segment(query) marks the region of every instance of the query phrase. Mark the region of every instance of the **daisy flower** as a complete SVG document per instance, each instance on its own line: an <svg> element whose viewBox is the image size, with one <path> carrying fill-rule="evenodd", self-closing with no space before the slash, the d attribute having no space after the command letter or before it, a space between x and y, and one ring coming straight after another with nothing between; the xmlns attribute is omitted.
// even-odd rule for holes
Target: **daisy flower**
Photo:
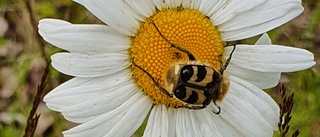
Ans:
<svg viewBox="0 0 320 137"><path fill-rule="evenodd" d="M222 136L226 137L233 136L272 136L277 127L279 112L279 108L274 100L261 89L274 87L278 82L281 72L291 72L306 69L315 64L313 54L305 50L277 45L272 45L267 35L263 35L255 45L240 44L235 46L229 46L226 42L239 40L262 34L289 21L300 14L303 10L300 0L151 0L75 0L90 11L107 25L77 25L54 19L42 19L39 24L39 33L48 42L69 52L56 53L52 57L52 66L60 72L76 77L59 86L45 96L44 100L50 109L61 112L64 117L71 122L80 123L80 125L63 132L64 136L86 137L90 136L121 137L131 136L147 118L147 124L143 136L147 137L166 136L174 137L201 136ZM182 71L184 66L189 66L190 77L185 79ZM204 89L203 84L209 84L202 79L208 80L212 86L210 90ZM182 86L182 90L178 90L177 85Z"/></svg>

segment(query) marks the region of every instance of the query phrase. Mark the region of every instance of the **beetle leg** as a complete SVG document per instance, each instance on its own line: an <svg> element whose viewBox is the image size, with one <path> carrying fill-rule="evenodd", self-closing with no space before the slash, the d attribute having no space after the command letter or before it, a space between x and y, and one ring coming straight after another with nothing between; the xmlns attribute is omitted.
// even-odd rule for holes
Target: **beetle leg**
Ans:
<svg viewBox="0 0 320 137"><path fill-rule="evenodd" d="M219 111L216 111L212 110L213 113L219 115L221 111L221 107L219 106L217 106L218 110Z"/></svg>
<svg viewBox="0 0 320 137"><path fill-rule="evenodd" d="M133 65L141 70L147 74L158 88L165 94L172 98L174 96L171 94L164 88L152 77L150 73L149 73L145 70L139 66L132 60L132 65Z"/></svg>
<svg viewBox="0 0 320 137"><path fill-rule="evenodd" d="M179 50L187 54L189 58L190 61L195 61L196 60L194 56L193 57L192 53L181 47L171 42L167 39L164 37L164 36L157 27L155 23L153 21L151 22L161 36L166 42L170 44L170 46Z"/></svg>
<svg viewBox="0 0 320 137"><path fill-rule="evenodd" d="M236 48L236 45L233 45L233 49L230 54L228 59L226 61L223 67L220 71L221 71L221 74L223 74L223 71L226 69L230 62L233 54Z"/></svg>

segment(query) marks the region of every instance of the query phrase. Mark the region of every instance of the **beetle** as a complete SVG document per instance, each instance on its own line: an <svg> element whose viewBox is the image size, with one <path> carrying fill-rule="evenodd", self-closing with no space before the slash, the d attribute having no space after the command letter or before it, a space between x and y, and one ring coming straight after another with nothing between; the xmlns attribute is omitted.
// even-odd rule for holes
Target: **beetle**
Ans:
<svg viewBox="0 0 320 137"><path fill-rule="evenodd" d="M145 70L139 66L132 60L133 65L141 70L148 75L157 87L165 94L172 98L176 98L181 101L185 105L180 107L182 107L196 110L205 108L209 105L211 101L215 104L218 110L216 111L213 110L213 113L218 114L220 113L221 109L219 105L222 100L227 93L229 88L229 76L224 72L228 65L236 48L236 45L233 45L233 49L225 63L223 65L222 59L222 55L219 55L220 66L220 70L215 69L209 65L196 60L192 53L185 49L171 42L167 39L163 35L159 30L154 22L151 22L163 39L173 48L175 48L184 53L187 54L189 61L181 61L171 64L166 74L165 82L165 86L163 87Z"/></svg>

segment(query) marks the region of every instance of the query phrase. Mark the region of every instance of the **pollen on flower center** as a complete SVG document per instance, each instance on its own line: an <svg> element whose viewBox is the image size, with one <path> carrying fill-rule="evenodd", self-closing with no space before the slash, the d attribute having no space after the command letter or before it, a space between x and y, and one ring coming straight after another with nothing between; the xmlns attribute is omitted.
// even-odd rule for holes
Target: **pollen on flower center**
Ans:
<svg viewBox="0 0 320 137"><path fill-rule="evenodd" d="M152 23L152 21L167 40L187 50L193 54L196 60L209 65L217 70L220 70L220 60L223 60L221 56L222 56L224 45L216 28L212 24L209 18L203 15L198 10L182 9L168 9L161 11L151 17L142 25L132 43L131 52L131 60L151 75L158 84L164 87L168 68L173 64L182 61L189 61L188 56L183 52L171 47L169 43L161 36ZM162 92L154 83L151 78L142 70L132 65L134 77L138 86L140 86L147 95L154 99L155 104L160 103L168 106L179 107L183 105L183 102L176 98L172 98ZM171 93L173 91L167 91Z"/></svg>

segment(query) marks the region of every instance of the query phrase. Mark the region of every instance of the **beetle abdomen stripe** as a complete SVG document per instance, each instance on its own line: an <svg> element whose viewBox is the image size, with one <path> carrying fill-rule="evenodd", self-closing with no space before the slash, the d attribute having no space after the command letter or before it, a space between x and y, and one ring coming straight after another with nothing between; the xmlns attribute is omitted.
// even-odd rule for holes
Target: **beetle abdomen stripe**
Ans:
<svg viewBox="0 0 320 137"><path fill-rule="evenodd" d="M194 81L199 82L203 81L204 77L205 78L207 74L207 70L206 70L205 66L196 66L198 70L197 73L197 79Z"/></svg>
<svg viewBox="0 0 320 137"><path fill-rule="evenodd" d="M186 101L188 103L193 104L197 102L198 100L198 94L194 91L192 91L192 93Z"/></svg>

